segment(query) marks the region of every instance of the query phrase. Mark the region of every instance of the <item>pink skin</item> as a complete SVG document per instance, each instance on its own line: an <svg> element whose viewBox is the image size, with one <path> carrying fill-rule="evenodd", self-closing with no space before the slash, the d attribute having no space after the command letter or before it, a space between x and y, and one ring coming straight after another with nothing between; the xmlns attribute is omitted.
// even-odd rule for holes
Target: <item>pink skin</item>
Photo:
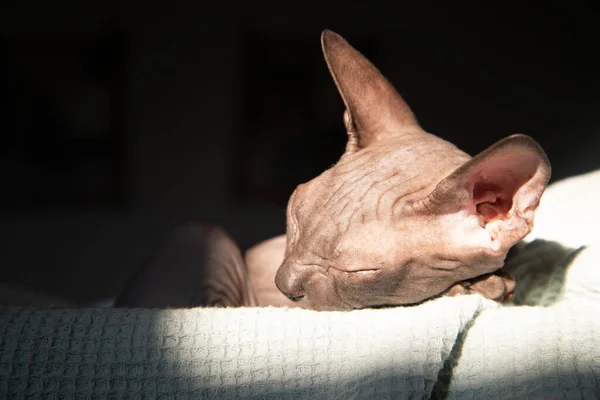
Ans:
<svg viewBox="0 0 600 400"><path fill-rule="evenodd" d="M502 267L508 250L530 232L536 207L550 177L550 166L543 150L533 139L524 135L511 135L472 158L448 142L423 130L406 104L386 78L363 56L337 34L326 30L321 37L325 58L346 107L344 120L348 133L346 150L337 163L314 179L297 187L289 201L287 211L287 235L258 244L245 255L259 305L297 306L319 310L340 310L389 305L413 304L441 294L453 295L476 292L495 300L504 300L514 290L514 280L498 271Z"/></svg>

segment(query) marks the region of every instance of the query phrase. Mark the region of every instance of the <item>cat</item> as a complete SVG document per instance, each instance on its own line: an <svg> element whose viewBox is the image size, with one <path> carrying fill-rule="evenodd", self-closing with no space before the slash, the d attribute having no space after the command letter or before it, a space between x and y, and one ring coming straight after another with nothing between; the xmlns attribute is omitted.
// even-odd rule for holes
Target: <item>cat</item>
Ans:
<svg viewBox="0 0 600 400"><path fill-rule="evenodd" d="M115 305L127 307L258 306L302 307L317 310L348 310L374 307L416 304L435 296L477 293L497 301L509 300L515 286L514 280L501 269L509 250L532 230L536 208L550 178L550 165L545 152L533 138L520 134L510 135L472 158L449 142L423 130L409 107L391 84L375 66L338 34L325 29L321 37L324 57L346 108L343 119L348 135L345 151L334 166L295 189L288 202L286 234L255 245L243 257L234 241L219 227L196 224L178 229L170 238L164 250L134 277Z"/></svg>
<svg viewBox="0 0 600 400"><path fill-rule="evenodd" d="M423 130L409 107L392 85L375 66L338 34L325 29L321 37L324 57L346 108L343 118L348 135L345 152L336 164L309 182L299 185L291 196L287 209L287 234L258 244L247 252L245 259L259 305L296 306L320 310L342 310L381 306L414 304L435 296L476 292L495 300L509 299L516 283L501 271L508 250L531 231L537 206L550 178L550 164L541 146L529 136L516 134L501 140L473 158L450 143Z"/></svg>

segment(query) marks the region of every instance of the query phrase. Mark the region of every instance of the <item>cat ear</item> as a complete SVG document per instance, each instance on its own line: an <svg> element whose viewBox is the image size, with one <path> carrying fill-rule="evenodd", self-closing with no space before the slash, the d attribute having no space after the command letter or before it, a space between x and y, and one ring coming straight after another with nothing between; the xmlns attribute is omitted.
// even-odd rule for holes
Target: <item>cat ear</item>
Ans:
<svg viewBox="0 0 600 400"><path fill-rule="evenodd" d="M550 165L544 152L538 143L528 136L519 134L510 136L496 143L461 166L439 183L435 189L427 198L427 208L437 214L448 214L464 211L470 216L479 217L480 225L490 234L492 246L491 250L499 254L507 251L530 232L533 226L534 214L550 177Z"/></svg>
<svg viewBox="0 0 600 400"><path fill-rule="evenodd" d="M328 67L346 107L344 115L344 122L349 135L348 149L353 150L363 148L385 136L406 133L412 127L418 128L418 124L411 110L393 86L370 61L354 48L341 36L329 30L324 30L321 37L322 48Z"/></svg>

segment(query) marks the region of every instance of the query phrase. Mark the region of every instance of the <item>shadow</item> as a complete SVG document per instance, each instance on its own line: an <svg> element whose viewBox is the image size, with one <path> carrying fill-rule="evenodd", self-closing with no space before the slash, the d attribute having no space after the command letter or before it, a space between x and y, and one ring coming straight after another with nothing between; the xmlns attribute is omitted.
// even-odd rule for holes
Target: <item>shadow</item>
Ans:
<svg viewBox="0 0 600 400"><path fill-rule="evenodd" d="M179 227L172 232L159 252L141 266L130 279L115 302L115 307L158 308L186 308L204 306L254 306L256 302L241 252L236 243L219 227L204 223L190 223Z"/></svg>
<svg viewBox="0 0 600 400"><path fill-rule="evenodd" d="M508 254L503 269L511 275L517 282L512 304L518 306L550 306L556 303L564 293L564 287L567 271L573 260L584 250L585 246L576 249L564 246L557 242L538 239L531 242L521 242L514 246Z"/></svg>

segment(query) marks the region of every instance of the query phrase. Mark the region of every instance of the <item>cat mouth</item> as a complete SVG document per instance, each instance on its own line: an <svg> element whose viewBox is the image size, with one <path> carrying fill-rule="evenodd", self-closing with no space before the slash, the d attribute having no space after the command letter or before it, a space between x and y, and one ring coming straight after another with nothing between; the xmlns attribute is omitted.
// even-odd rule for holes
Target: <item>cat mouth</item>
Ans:
<svg viewBox="0 0 600 400"><path fill-rule="evenodd" d="M334 277L332 287L338 303L336 305L340 311L348 311L366 308L367 306L354 296L348 294L348 289L352 287L357 288L362 287L364 283L370 281L379 276L382 270L378 268L365 268L348 271L333 267L331 267L334 273Z"/></svg>

